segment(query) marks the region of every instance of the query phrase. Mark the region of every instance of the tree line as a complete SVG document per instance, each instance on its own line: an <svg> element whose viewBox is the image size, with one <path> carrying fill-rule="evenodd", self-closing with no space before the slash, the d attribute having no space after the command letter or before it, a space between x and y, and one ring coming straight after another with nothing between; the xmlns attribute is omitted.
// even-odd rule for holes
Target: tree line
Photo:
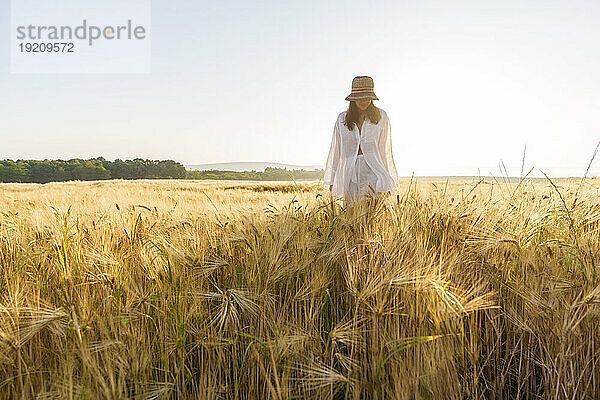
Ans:
<svg viewBox="0 0 600 400"><path fill-rule="evenodd" d="M131 160L122 160L108 161L101 157L90 159L50 160L0 160L0 182L11 183L43 183L76 180L86 181L93 180L122 179L195 179L234 180L260 180L271 181L294 180L312 180L321 179L324 173L323 169L307 170L290 170L268 167L263 171L223 171L217 170L195 171L189 171L181 164L172 160L151 160L138 158Z"/></svg>
<svg viewBox="0 0 600 400"><path fill-rule="evenodd" d="M132 160L122 160L108 161L101 157L90 159L50 160L0 160L0 182L15 182L38 183L56 182L74 180L78 180L137 179L169 178L184 179L187 171L183 165L171 160L150 160L137 158Z"/></svg>

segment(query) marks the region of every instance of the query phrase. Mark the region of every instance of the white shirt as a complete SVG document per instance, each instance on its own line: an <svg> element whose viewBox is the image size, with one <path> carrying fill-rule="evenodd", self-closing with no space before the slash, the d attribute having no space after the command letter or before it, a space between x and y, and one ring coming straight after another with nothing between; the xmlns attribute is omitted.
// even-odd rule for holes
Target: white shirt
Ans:
<svg viewBox="0 0 600 400"><path fill-rule="evenodd" d="M398 177L392 153L391 131L390 122L386 112L380 108L381 120L375 125L366 116L360 134L356 125L352 131L344 124L346 111L340 113L335 123L329 152L326 163L324 176L323 187L327 190L331 184L333 198L347 199L348 187L353 175L358 153L359 143L364 159L377 176L376 192L397 191L398 185Z"/></svg>

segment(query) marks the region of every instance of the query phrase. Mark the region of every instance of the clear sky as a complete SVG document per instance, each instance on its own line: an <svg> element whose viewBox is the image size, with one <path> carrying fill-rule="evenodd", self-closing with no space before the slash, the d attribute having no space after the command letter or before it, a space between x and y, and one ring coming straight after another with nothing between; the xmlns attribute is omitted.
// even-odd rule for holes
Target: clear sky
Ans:
<svg viewBox="0 0 600 400"><path fill-rule="evenodd" d="M11 74L9 58L9 1L0 0L0 159L87 158L91 157L173 159L186 164L241 161L267 161L306 165L325 163L336 116L347 108L352 78L357 75L372 75L379 100L374 102L390 116L395 163L400 175L500 175L499 162L504 162L510 175L520 175L523 148L527 146L525 170L534 167L552 176L583 175L600 137L600 1L517 0L363 1L152 1L152 73L148 74ZM600 175L600 160L593 162L591 175Z"/></svg>

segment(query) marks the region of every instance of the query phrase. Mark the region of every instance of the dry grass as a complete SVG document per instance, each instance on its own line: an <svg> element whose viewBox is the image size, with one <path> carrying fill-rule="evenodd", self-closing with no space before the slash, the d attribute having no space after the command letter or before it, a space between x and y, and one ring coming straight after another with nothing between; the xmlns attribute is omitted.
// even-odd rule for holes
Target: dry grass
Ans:
<svg viewBox="0 0 600 400"><path fill-rule="evenodd" d="M579 188L579 181L504 183L402 181L399 205L394 198L349 209L329 202L319 182L272 184L253 182L116 181L49 184L0 184L0 399L294 399L305 398L328 399L600 399L599 331L600 181L588 179Z"/></svg>

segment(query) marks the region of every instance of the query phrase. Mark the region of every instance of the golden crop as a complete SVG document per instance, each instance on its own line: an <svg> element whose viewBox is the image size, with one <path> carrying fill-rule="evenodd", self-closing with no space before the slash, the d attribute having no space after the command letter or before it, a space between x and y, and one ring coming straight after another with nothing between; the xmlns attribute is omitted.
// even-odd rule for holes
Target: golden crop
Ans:
<svg viewBox="0 0 600 400"><path fill-rule="evenodd" d="M600 181L575 180L504 182L459 181L455 182L401 181L400 197L344 208L330 201L320 182L284 183L179 181L165 180L78 182L44 184L0 184L0 399L518 399L600 399L600 232Z"/></svg>

